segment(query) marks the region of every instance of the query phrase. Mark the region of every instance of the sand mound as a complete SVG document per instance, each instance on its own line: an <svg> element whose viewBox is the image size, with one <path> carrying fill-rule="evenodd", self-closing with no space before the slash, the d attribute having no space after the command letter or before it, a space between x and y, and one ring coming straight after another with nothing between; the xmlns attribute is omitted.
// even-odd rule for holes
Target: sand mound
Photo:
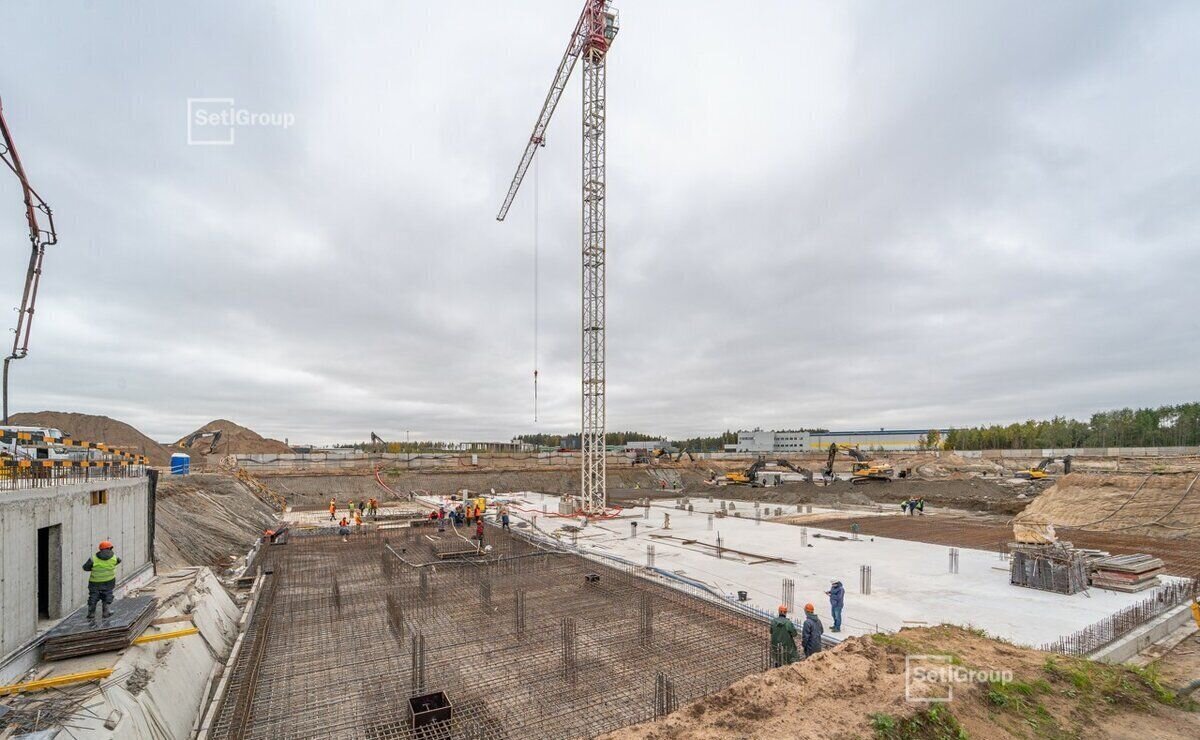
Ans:
<svg viewBox="0 0 1200 740"><path fill-rule="evenodd" d="M276 521L275 511L249 487L230 474L194 473L187 476L160 476L156 494L156 526L155 553L159 569L164 572L191 565L213 566L218 575L231 564L231 559L245 554L264 530Z"/></svg>
<svg viewBox="0 0 1200 740"><path fill-rule="evenodd" d="M104 416L64 412L45 411L13 414L9 421L14 425L56 428L76 439L101 443L127 451L147 455L152 465L164 466L169 464L170 451L128 424Z"/></svg>
<svg viewBox="0 0 1200 740"><path fill-rule="evenodd" d="M1049 524L1055 527L1063 538L1070 539L1070 527L1093 531L1118 531L1132 535L1165 537L1192 536L1200 537L1200 485L1197 474L1190 473L1111 475L1073 473L1062 478L1044 493L1034 499L1014 521L1016 527L1037 527Z"/></svg>
<svg viewBox="0 0 1200 740"><path fill-rule="evenodd" d="M857 637L801 663L745 678L722 691L684 707L660 721L633 726L602 736L610 740L667 740L732 738L957 737L959 728L972 738L999 738L1037 736L1128 737L1127 730L1136 726L1140 737L1189 738L1200 732L1200 716L1158 702L1153 682L1125 668L1060 657L995 641L954 626L905 630L897 634ZM945 655L958 667L980 671L1011 671L1013 680L1007 684L955 683L952 703L937 705L909 703L905 699L905 656L918 654Z"/></svg>
<svg viewBox="0 0 1200 740"><path fill-rule="evenodd" d="M897 458L893 464L897 470L911 469L915 477L928 480L965 477L977 475L998 475L1003 472L1001 467L993 462L982 458L966 458L952 452L930 452Z"/></svg>
<svg viewBox="0 0 1200 740"><path fill-rule="evenodd" d="M221 456L231 454L289 454L291 450L284 442L264 437L249 429L227 420L219 419L211 422L178 440L174 446L185 450L192 454L201 455L213 454ZM214 449L211 437L191 438L195 435L218 431L222 433ZM184 444L192 438L191 445Z"/></svg>

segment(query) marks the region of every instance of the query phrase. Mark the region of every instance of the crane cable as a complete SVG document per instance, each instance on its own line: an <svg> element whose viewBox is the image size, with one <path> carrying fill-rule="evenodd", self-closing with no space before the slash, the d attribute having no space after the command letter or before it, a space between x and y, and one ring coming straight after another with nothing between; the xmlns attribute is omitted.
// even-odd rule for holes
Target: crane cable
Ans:
<svg viewBox="0 0 1200 740"><path fill-rule="evenodd" d="M539 187L538 164L536 157L534 157L534 190L533 213L533 294L534 298L533 315L533 391L534 395L533 414L534 423L538 421L538 367L539 353L538 349L539 329L539 294L538 290L539 268L538 262L539 202L540 191Z"/></svg>

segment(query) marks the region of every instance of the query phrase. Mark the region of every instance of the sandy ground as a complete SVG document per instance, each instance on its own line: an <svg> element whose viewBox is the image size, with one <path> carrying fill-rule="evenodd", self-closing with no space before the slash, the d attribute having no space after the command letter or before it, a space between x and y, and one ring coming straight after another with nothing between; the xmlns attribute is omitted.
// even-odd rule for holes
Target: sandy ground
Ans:
<svg viewBox="0 0 1200 740"><path fill-rule="evenodd" d="M710 740L720 738L846 738L879 736L880 725L889 722L895 726L918 717L922 723L892 737L932 738L957 736L952 730L956 724L972 738L1050 737L1143 738L1194 738L1200 735L1200 715L1161 704L1141 677L1127 670L1011 646L956 627L940 627L905 630L896 635L857 637L808 660L741 680L725 690L681 708L662 720L627 728L602 736L607 740ZM1012 680L1006 684L955 682L952 701L938 705L906 702L906 657L917 654L946 656L947 664L978 671L1011 671ZM935 706L940 707L933 716L917 713ZM913 694L921 694L921 686L913 683Z"/></svg>
<svg viewBox="0 0 1200 740"><path fill-rule="evenodd" d="M1074 473L1063 478L1030 505L1015 521L1020 525L1038 526L1049 523L1057 527L1073 527L1096 531L1108 531L1162 538L1200 537L1200 473L1186 472L1155 474L1115 474L1101 475Z"/></svg>
<svg viewBox="0 0 1200 740"><path fill-rule="evenodd" d="M156 523L155 554L160 571L165 572L189 565L205 565L213 567L218 576L249 550L261 533L276 522L276 511L230 474L196 473L187 476L164 476L160 478L156 496Z"/></svg>

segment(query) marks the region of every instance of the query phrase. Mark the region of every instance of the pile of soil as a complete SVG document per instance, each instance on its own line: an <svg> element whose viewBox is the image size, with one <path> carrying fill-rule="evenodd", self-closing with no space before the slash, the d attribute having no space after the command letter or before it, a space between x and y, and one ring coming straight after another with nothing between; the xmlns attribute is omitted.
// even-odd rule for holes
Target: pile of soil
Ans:
<svg viewBox="0 0 1200 740"><path fill-rule="evenodd" d="M1062 478L1029 505L1014 521L1014 528L1044 529L1046 525L1156 537L1200 536L1200 475L1192 472L1179 473L1101 475L1084 473L1073 473Z"/></svg>
<svg viewBox="0 0 1200 740"><path fill-rule="evenodd" d="M894 460L892 464L896 470L911 470L915 477L927 480L937 480L950 478L959 479L982 475L992 475L996 476L1004 474L1004 469L992 461L981 458L965 458L952 452L929 452L900 457Z"/></svg>
<svg viewBox="0 0 1200 740"><path fill-rule="evenodd" d="M232 475L215 473L194 473L187 476L160 476L156 494L156 521L155 554L160 573L192 565L212 566L219 575L239 557L248 551L262 532L276 522L276 511L249 487Z"/></svg>
<svg viewBox="0 0 1200 740"><path fill-rule="evenodd" d="M231 454L286 454L292 451L288 445L280 441L263 437L254 431L227 420L220 419L210 422L174 443L174 446L195 455L210 455L223 456ZM184 444L196 434L221 431L220 439L214 447L211 436L195 438L189 446Z"/></svg>
<svg viewBox="0 0 1200 740"><path fill-rule="evenodd" d="M57 428L73 439L102 443L124 451L142 454L149 458L151 464L157 466L169 466L170 450L151 439L130 425L105 416L66 412L44 411L13 414L9 417L11 425Z"/></svg>
<svg viewBox="0 0 1200 740"><path fill-rule="evenodd" d="M608 740L665 740L735 738L793 738L868 737L897 738L1124 737L1189 738L1200 737L1200 714L1187 710L1150 675L1130 669L1019 648L954 626L902 630L898 634L857 637L799 663L745 678L722 691L688 705L661 720L624 728L604 736ZM948 655L946 668L1012 672L1012 680L1005 683L955 682L952 702L940 704L908 703L905 699L905 659L906 655Z"/></svg>

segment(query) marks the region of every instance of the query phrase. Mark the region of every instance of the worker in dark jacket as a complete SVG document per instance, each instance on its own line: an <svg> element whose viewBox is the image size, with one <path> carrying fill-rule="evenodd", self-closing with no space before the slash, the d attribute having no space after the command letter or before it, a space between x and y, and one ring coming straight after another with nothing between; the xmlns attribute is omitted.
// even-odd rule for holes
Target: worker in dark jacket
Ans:
<svg viewBox="0 0 1200 740"><path fill-rule="evenodd" d="M770 622L771 656L771 667L779 667L796 662L799 658L795 640L797 633L795 626L787 616L787 608L784 604L778 607L778 615Z"/></svg>
<svg viewBox="0 0 1200 740"><path fill-rule="evenodd" d="M841 631L841 618L845 592L843 584L838 580L834 580L831 585L831 589L825 593L830 597L831 612L833 621L832 632L837 633Z"/></svg>
<svg viewBox="0 0 1200 740"><path fill-rule="evenodd" d="M112 542L105 540L100 542L98 551L81 566L90 573L88 586L87 619L94 619L97 602L102 602L102 618L108 618L112 616L111 606L113 602L116 579L116 568L122 560L114 555L114 546Z"/></svg>
<svg viewBox="0 0 1200 740"><path fill-rule="evenodd" d="M802 627L802 647L806 658L822 650L821 638L824 630L821 622L815 613L814 606L810 603L805 605L806 618Z"/></svg>

